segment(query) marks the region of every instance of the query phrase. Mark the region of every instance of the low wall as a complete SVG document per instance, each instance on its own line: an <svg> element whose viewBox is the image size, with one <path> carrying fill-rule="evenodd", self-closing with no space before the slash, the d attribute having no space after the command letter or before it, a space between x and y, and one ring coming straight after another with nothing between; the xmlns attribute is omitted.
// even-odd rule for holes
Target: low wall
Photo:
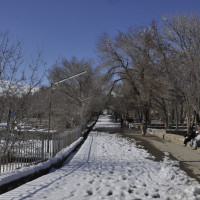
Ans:
<svg viewBox="0 0 200 200"><path fill-rule="evenodd" d="M184 139L185 139L184 136L178 135L168 133L167 134L165 129L148 129L148 131L149 133L158 137L167 141L168 141L181 145L183 145Z"/></svg>

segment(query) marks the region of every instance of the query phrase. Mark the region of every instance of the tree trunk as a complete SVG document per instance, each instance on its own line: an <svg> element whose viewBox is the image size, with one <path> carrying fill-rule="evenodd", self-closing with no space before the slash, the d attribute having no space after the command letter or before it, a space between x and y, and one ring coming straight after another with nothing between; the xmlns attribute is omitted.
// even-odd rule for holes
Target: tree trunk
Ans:
<svg viewBox="0 0 200 200"><path fill-rule="evenodd" d="M175 108L176 122L176 130L178 130L178 125L179 119L178 115L179 117L178 112L178 106L176 102L175 104Z"/></svg>

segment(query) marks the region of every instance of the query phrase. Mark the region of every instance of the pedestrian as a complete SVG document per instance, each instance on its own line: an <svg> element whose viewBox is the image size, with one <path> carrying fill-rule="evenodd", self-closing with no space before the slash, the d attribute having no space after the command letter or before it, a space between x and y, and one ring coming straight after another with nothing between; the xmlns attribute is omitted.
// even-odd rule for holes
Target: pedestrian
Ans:
<svg viewBox="0 0 200 200"><path fill-rule="evenodd" d="M195 131L193 130L193 126L189 126L189 130L186 136L185 135L184 145L187 146L187 143L196 137Z"/></svg>
<svg viewBox="0 0 200 200"><path fill-rule="evenodd" d="M121 128L123 128L123 123L124 121L122 116L121 118L121 122L120 120L121 124Z"/></svg>
<svg viewBox="0 0 200 200"><path fill-rule="evenodd" d="M191 141L190 146L192 147L193 146L194 147L193 150L197 150L197 147L200 147L200 135L199 131L196 131L196 136L193 140L192 138Z"/></svg>
<svg viewBox="0 0 200 200"><path fill-rule="evenodd" d="M129 129L133 128L133 119L131 115L129 117Z"/></svg>

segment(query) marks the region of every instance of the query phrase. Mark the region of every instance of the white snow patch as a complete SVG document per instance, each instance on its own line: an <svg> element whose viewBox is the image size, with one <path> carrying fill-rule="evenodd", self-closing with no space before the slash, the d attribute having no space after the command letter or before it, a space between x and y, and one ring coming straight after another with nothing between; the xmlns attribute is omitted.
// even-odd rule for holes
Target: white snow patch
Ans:
<svg viewBox="0 0 200 200"><path fill-rule="evenodd" d="M98 120L94 127L94 129L97 128L101 128L105 127L103 128L110 127L120 127L120 123L114 123L111 115L100 115Z"/></svg>

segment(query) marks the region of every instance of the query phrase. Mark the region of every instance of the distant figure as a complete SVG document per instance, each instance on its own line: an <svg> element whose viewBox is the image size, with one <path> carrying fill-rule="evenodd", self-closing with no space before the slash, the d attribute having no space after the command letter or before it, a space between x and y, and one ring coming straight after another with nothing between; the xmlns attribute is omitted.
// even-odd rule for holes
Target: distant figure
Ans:
<svg viewBox="0 0 200 200"><path fill-rule="evenodd" d="M123 123L124 121L122 117L121 118L121 122L120 120L121 124L121 128L123 128Z"/></svg>
<svg viewBox="0 0 200 200"><path fill-rule="evenodd" d="M131 115L130 115L128 119L129 125L128 123L129 129L133 128L133 119Z"/></svg>
<svg viewBox="0 0 200 200"><path fill-rule="evenodd" d="M195 131L193 130L193 126L190 126L189 129L189 131L185 137L184 144L186 147L187 145L187 143L196 137Z"/></svg>
<svg viewBox="0 0 200 200"><path fill-rule="evenodd" d="M193 140L192 138L191 141L190 146L192 147L193 146L194 147L193 150L197 150L197 147L200 147L200 135L199 131L196 131L196 136Z"/></svg>

